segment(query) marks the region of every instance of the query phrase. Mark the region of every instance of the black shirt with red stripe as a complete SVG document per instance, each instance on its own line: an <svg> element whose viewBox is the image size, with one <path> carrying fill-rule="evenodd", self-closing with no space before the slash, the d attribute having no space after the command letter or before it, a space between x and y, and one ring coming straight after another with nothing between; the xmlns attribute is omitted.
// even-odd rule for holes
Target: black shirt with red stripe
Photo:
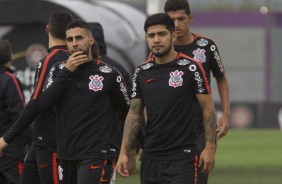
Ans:
<svg viewBox="0 0 282 184"><path fill-rule="evenodd" d="M1 138L14 123L24 108L25 104L25 100L22 91L22 87L20 82L16 76L14 75L12 70L0 64L0 136ZM0 171L8 168L12 166L19 161L22 160L25 154L25 149L24 145L28 142L25 141L29 139L28 134L32 133L30 128L25 132L8 147L4 151L4 156L0 158Z"/></svg>
<svg viewBox="0 0 282 184"><path fill-rule="evenodd" d="M215 43L212 39L208 38L196 33L197 34L192 34L194 35L194 39L192 43L185 45L174 45L175 50L178 52L184 53L186 55L200 62L204 68L206 73L206 75L210 84L211 78L211 71L215 78L220 78L224 77L224 67L217 47ZM203 126L202 111L200 107L198 107L198 118L200 123L196 123L195 128L198 133L198 131L202 131L204 130Z"/></svg>
<svg viewBox="0 0 282 184"><path fill-rule="evenodd" d="M57 155L58 159L67 160L78 160L95 158L102 159L108 159L110 155L109 151L111 142L112 130L113 124L116 123L116 111L118 110L122 121L124 121L128 111L130 102L127 93L124 81L120 73L114 68L100 61L90 61L81 65L72 73L64 67L64 63L54 65L50 72L50 76L47 80L46 87L39 100L39 105L42 110L55 104L57 110L56 114L57 130Z"/></svg>
<svg viewBox="0 0 282 184"><path fill-rule="evenodd" d="M50 107L49 109L45 109L44 111L40 111L38 104L38 99L41 94L47 77L52 66L56 63L67 60L70 54L65 45L61 45L52 47L48 51L48 55L41 59L37 67L35 75L34 92L32 96L25 109L13 127L8 131L4 137L4 140L9 143L21 132L29 125L34 121L34 136L33 140L35 145L42 146L46 146L52 151L56 152L56 122L54 108Z"/></svg>
<svg viewBox="0 0 282 184"><path fill-rule="evenodd" d="M194 110L195 106L199 105L195 95L198 94L210 94L210 87L203 68L200 63L195 61L191 58L183 54L179 53L176 59L166 64L157 64L152 57L148 62L147 62L138 67L135 71L133 78L132 99L142 99L147 110L147 123L145 129L144 158L161 159L181 159L186 158L193 150L195 154L195 136L194 125L196 121Z"/></svg>

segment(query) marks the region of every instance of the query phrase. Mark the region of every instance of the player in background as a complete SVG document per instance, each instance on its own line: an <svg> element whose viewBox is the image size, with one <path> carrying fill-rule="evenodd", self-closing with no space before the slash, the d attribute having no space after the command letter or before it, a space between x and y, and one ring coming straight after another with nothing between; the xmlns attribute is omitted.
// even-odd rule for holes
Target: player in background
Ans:
<svg viewBox="0 0 282 184"><path fill-rule="evenodd" d="M18 117L23 110L26 104L22 90L22 86L18 78L13 74L13 70L11 69L12 63L12 48L11 43L7 40L0 40L0 136L2 137L9 129L15 122ZM26 154L26 144L31 143L32 137L32 131L30 127L20 135L4 152L0 151L0 183L18 184L19 183L23 160Z"/></svg>
<svg viewBox="0 0 282 184"><path fill-rule="evenodd" d="M205 37L197 33L190 32L190 25L193 19L193 15L191 13L189 4L187 0L167 0L164 9L165 13L169 15L174 21L176 29L176 33L177 37L174 43L174 47L176 51L181 52L193 58L201 63L205 70L208 79L210 84L211 78L210 74L212 71L213 76L216 80L218 92L221 100L222 112L223 110L222 116L218 118L217 138L219 139L226 135L228 131L229 124L230 118L230 108L229 89L228 82L222 61L217 47L215 43L212 39ZM197 134L197 142L199 154L202 152L205 146L205 136L204 132L203 123L198 123L195 127ZM208 175L198 172L198 184L206 184L208 179ZM201 119L201 110L202 109L198 108L198 118Z"/></svg>
<svg viewBox="0 0 282 184"><path fill-rule="evenodd" d="M36 70L35 77L34 92L24 111L14 125L6 133L0 140L0 151L9 144L34 121L34 131L33 142L24 163L23 170L21 177L21 184L35 184L39 183L44 184L57 184L58 180L56 156L56 123L55 108L50 108L40 112L38 101L43 91L43 88L50 70L53 65L58 62L67 60L70 54L66 45L66 37L65 28L67 24L73 20L73 17L71 13L65 10L56 10L50 15L48 24L46 27L46 32L48 35L48 54L40 60Z"/></svg>

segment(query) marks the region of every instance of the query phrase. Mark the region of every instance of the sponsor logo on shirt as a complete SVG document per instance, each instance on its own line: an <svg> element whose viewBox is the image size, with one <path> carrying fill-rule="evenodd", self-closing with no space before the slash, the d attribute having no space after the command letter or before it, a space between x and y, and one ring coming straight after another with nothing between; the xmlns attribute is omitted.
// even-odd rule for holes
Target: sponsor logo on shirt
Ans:
<svg viewBox="0 0 282 184"><path fill-rule="evenodd" d="M104 73L108 73L112 72L112 69L110 67L106 66L101 66L99 69L100 71Z"/></svg>
<svg viewBox="0 0 282 184"><path fill-rule="evenodd" d="M193 51L194 57L194 59L202 63L204 63L206 60L205 50L203 49L198 48L198 49Z"/></svg>
<svg viewBox="0 0 282 184"><path fill-rule="evenodd" d="M196 71L194 74L195 78L196 82L197 80L198 88L198 92L200 93L204 92L203 85L203 80L200 75L199 72Z"/></svg>
<svg viewBox="0 0 282 184"><path fill-rule="evenodd" d="M176 70L176 71L170 73L169 86L171 86L175 88L181 86L182 86L183 81L182 77L181 77L184 73L181 71Z"/></svg>
<svg viewBox="0 0 282 184"><path fill-rule="evenodd" d="M183 66L187 65L191 62L190 61L186 59L181 59L183 60L179 60L178 63L177 61L178 65Z"/></svg>
<svg viewBox="0 0 282 184"><path fill-rule="evenodd" d="M145 70L149 69L153 64L152 63L148 63L146 64L141 66L142 69Z"/></svg>
<svg viewBox="0 0 282 184"><path fill-rule="evenodd" d="M90 80L89 85L89 89L94 91L96 92L102 90L103 86L102 80L103 82L104 78L103 77L96 74L95 76L91 75L89 78Z"/></svg>
<svg viewBox="0 0 282 184"><path fill-rule="evenodd" d="M126 101L127 105L130 105L130 100L127 94L127 92L126 88L124 84L121 76L118 76L116 80L119 84L120 88L120 90L123 94Z"/></svg>
<svg viewBox="0 0 282 184"><path fill-rule="evenodd" d="M203 38L202 38L196 42L199 46L204 46L208 45L208 40L207 40Z"/></svg>

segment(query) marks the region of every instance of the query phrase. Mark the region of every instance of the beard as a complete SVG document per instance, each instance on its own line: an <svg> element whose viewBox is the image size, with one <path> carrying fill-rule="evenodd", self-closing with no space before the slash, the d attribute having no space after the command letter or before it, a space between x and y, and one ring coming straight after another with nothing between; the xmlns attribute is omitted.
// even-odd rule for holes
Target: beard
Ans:
<svg viewBox="0 0 282 184"><path fill-rule="evenodd" d="M164 48L164 50L162 51L153 51L153 48L152 51L153 55L157 57L161 57L159 58L166 56L170 51L172 47L172 41L171 41L168 47L169 48Z"/></svg>

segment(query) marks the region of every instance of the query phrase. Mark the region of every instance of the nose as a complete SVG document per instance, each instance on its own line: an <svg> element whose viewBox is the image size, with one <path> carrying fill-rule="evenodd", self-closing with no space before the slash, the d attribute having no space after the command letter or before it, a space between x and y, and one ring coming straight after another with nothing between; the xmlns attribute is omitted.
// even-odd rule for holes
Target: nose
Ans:
<svg viewBox="0 0 282 184"><path fill-rule="evenodd" d="M175 27L179 27L180 25L180 21L176 19L177 20L174 20Z"/></svg>

